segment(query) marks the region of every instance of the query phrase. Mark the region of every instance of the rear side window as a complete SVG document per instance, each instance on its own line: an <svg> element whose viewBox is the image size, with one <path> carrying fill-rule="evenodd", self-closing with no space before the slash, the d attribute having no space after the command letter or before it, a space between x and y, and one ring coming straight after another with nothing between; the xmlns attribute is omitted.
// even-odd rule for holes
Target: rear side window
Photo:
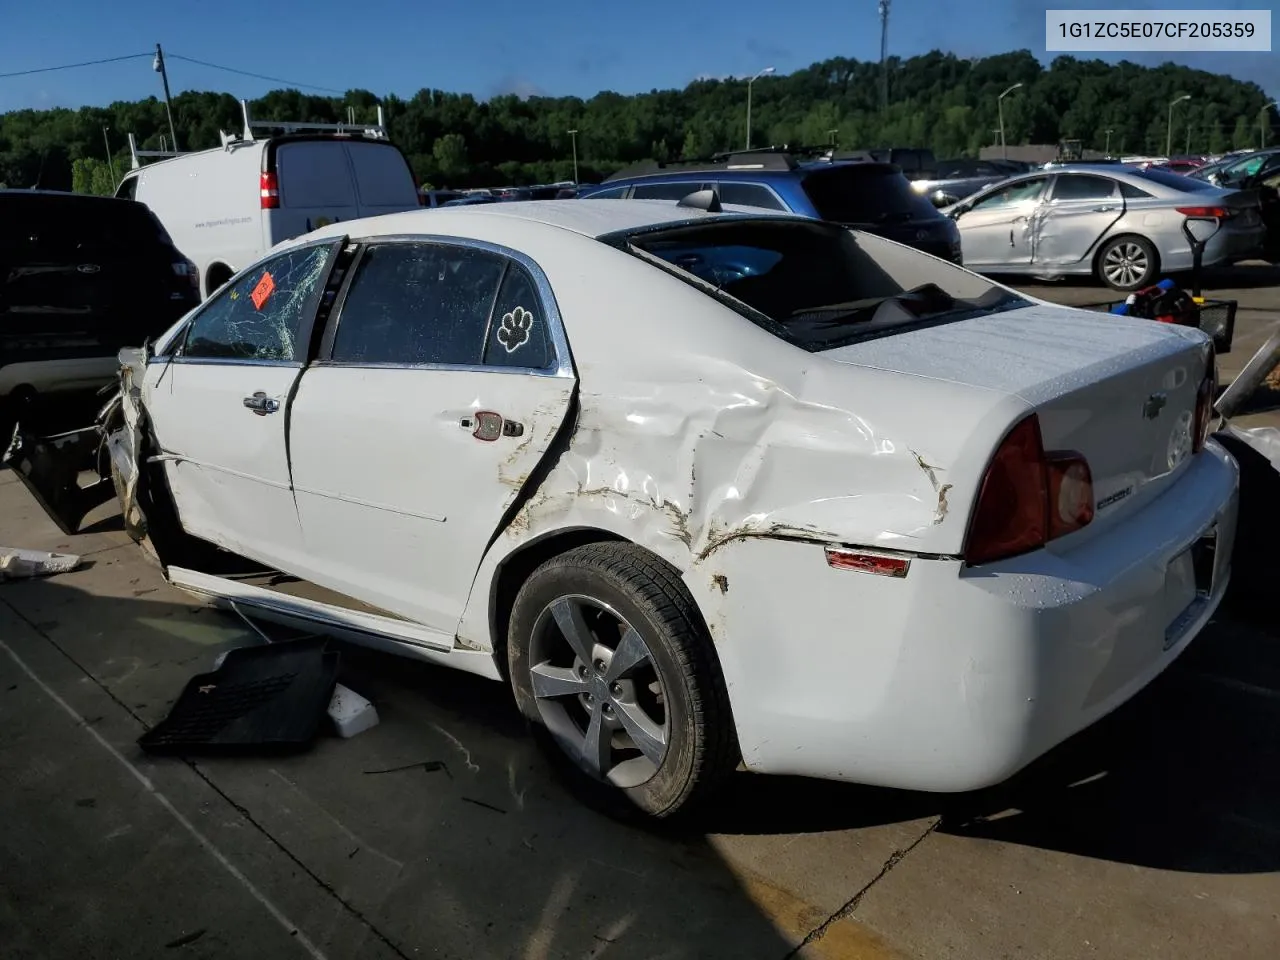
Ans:
<svg viewBox="0 0 1280 960"><path fill-rule="evenodd" d="M692 193L696 192L701 188L702 184L698 182L664 182L660 183L648 183L635 185L632 199L645 199L680 200Z"/></svg>
<svg viewBox="0 0 1280 960"><path fill-rule="evenodd" d="M1126 182L1120 182L1121 195L1126 199L1148 199L1152 198L1152 194Z"/></svg>
<svg viewBox="0 0 1280 960"><path fill-rule="evenodd" d="M361 259L338 320L331 360L340 363L371 363L477 365L481 360L487 325L506 262L500 256L472 248L440 244L395 243L370 246Z"/></svg>
<svg viewBox="0 0 1280 960"><path fill-rule="evenodd" d="M137 185L138 177L128 177L120 183L115 194L116 197L131 200L136 199Z"/></svg>
<svg viewBox="0 0 1280 960"><path fill-rule="evenodd" d="M1167 171L1149 170L1133 171L1133 175L1156 184L1185 192L1203 192L1214 191L1218 189L1210 183Z"/></svg>
<svg viewBox="0 0 1280 960"><path fill-rule="evenodd" d="M893 223L917 219L936 219L942 216L928 199L915 192L902 174L888 171L860 169L856 163L810 173L803 181L803 187L821 219L852 225Z"/></svg>
<svg viewBox="0 0 1280 960"><path fill-rule="evenodd" d="M355 141L347 145L355 176L361 206L416 206L416 190L411 172L404 157L396 147L385 143L367 143Z"/></svg>
<svg viewBox="0 0 1280 960"><path fill-rule="evenodd" d="M312 141L281 145L277 151L276 164L282 206L297 208L344 206L354 206L356 202L344 144L340 142Z"/></svg>
<svg viewBox="0 0 1280 960"><path fill-rule="evenodd" d="M180 355L185 357L236 360L301 361L305 351L299 344L301 334L321 292L332 245L321 245L290 251L267 261L247 273L208 302L191 323Z"/></svg>
<svg viewBox="0 0 1280 960"><path fill-rule="evenodd" d="M1053 190L1053 200L1064 201L1087 201L1113 198L1116 194L1116 182L1108 178L1083 175L1065 174L1057 177Z"/></svg>
<svg viewBox="0 0 1280 960"><path fill-rule="evenodd" d="M546 318L536 286L526 271L513 263L509 266L495 305L483 361L488 365L543 369L551 365L553 352L546 324Z"/></svg>
<svg viewBox="0 0 1280 960"><path fill-rule="evenodd" d="M770 190L762 185L746 183L723 182L718 185L721 202L727 204L748 206L776 210L786 210L786 208Z"/></svg>

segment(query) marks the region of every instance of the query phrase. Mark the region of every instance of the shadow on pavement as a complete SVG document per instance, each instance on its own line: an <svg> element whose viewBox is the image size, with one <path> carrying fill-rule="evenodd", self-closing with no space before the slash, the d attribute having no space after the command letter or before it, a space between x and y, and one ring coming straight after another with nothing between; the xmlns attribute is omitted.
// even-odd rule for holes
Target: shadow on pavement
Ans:
<svg viewBox="0 0 1280 960"><path fill-rule="evenodd" d="M342 645L341 681L376 702L382 723L349 741L324 736L302 755L198 759L195 768L242 811L245 829L259 828L290 852L301 866L292 883L321 885L333 892L332 911L360 913L406 956L680 958L719 956L781 960L825 914L809 916L793 940L783 935L703 837L664 837L615 823L576 803L545 771L503 686L479 678ZM160 720L191 675L210 669L217 652L252 641L238 620L156 587L151 577L112 585L122 597L83 592L75 574L0 585L0 604L15 611L105 687L122 707L150 726ZM130 951L139 946L96 939L102 912L129 915L129 904L110 905L111 888L89 890L97 909L66 920L72 940ZM26 858L27 884L39 884L61 854L54 848ZM239 816L210 788L204 811L186 811L191 818ZM293 917L305 934L323 945L328 918ZM132 744L124 750L134 763L179 768L184 761L146 757ZM50 930L15 931L20 941L46 942ZM444 763L434 770L420 766L429 760ZM42 882L66 884L57 873Z"/></svg>

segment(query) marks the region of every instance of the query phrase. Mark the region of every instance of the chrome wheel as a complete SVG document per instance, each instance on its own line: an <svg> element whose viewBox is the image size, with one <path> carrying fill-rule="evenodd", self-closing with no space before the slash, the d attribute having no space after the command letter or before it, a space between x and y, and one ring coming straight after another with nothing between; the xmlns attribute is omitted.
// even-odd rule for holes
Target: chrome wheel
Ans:
<svg viewBox="0 0 1280 960"><path fill-rule="evenodd" d="M1129 288L1138 285L1147 274L1150 268L1150 261L1146 250L1135 241L1127 240L1118 243L1108 249L1103 257L1102 270L1106 281L1114 287Z"/></svg>
<svg viewBox="0 0 1280 960"><path fill-rule="evenodd" d="M539 717L561 748L588 774L626 789L643 784L656 774L667 753L669 732L666 694L651 651L641 634L611 606L587 596L573 595L556 598L541 611L534 624L529 651L529 678Z"/></svg>

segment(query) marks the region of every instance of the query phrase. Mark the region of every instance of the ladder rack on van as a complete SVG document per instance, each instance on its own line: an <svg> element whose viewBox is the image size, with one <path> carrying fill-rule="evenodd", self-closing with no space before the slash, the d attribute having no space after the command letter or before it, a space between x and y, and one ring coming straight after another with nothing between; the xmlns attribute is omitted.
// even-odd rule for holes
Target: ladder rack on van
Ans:
<svg viewBox="0 0 1280 960"><path fill-rule="evenodd" d="M283 131L285 133L331 131L341 134L358 134L377 139L390 139L385 126L383 109L381 105L377 105L377 123L373 125L357 124L354 120L354 110L349 108L352 119L347 123L324 123L258 120L250 119L248 100L240 100L244 125L243 140L254 140L254 129Z"/></svg>
<svg viewBox="0 0 1280 960"><path fill-rule="evenodd" d="M131 131L127 136L131 157L132 169L138 169L142 164L141 158L163 157L169 158L183 155L183 151L159 150L140 150L137 146L135 135Z"/></svg>

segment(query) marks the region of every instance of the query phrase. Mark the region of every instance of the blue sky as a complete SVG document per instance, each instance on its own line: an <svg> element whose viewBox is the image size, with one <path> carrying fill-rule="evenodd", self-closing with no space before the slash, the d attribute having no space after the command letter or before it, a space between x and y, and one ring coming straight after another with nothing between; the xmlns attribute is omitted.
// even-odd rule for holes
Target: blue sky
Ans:
<svg viewBox="0 0 1280 960"><path fill-rule="evenodd" d="M784 73L834 55L876 60L880 41L876 0L808 0L804 5L773 0L648 0L642 3L601 0L439 0L413 4L391 0L278 0L274 3L245 0L134 0L122 6L94 0L62 0L62 5L8 0L0 33L0 74L136 53L164 44L173 89L220 89L242 97L254 97L278 85L177 60L178 55L337 90L359 87L408 97L422 87L471 92L483 98L504 92L589 96L605 88L625 93L682 86L698 76L748 75L769 65ZM891 53L905 57L939 47L969 58L1026 47L1044 56L1044 12L1047 8L1274 8L1277 1L1165 0L1155 3L1072 0L1051 3L1016 0L893 0L889 38ZM0 80L0 111L32 107L97 105L161 92L149 58ZM1272 95L1280 94L1280 52L1173 56L1178 62L1259 82ZM1130 56L1153 65L1173 55Z"/></svg>

